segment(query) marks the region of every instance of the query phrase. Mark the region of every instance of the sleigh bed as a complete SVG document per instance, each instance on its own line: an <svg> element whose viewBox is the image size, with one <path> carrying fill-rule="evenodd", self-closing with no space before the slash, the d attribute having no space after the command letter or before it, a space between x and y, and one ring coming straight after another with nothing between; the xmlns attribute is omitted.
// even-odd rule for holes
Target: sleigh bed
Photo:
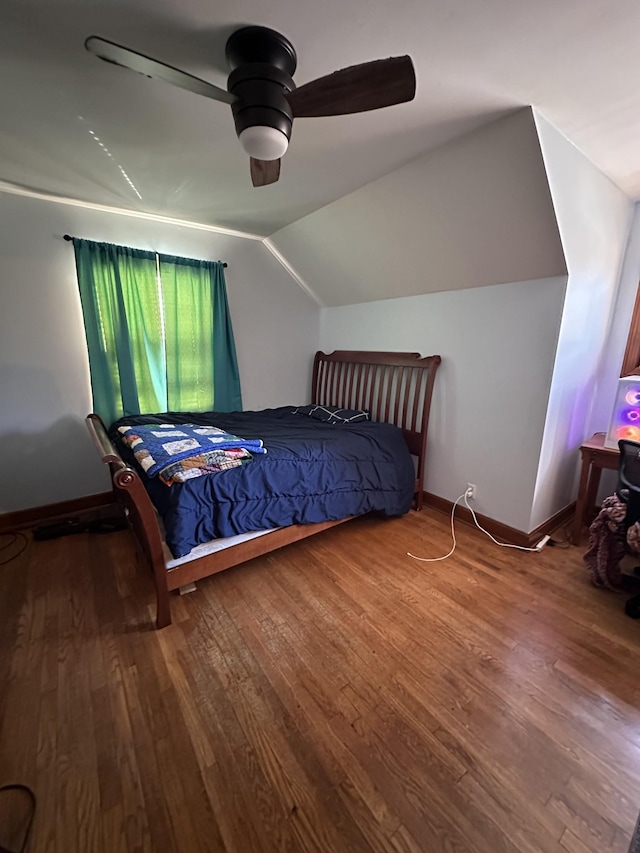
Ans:
<svg viewBox="0 0 640 853"><path fill-rule="evenodd" d="M429 415L434 379L441 357L406 353L340 351L315 354L312 381L312 406L283 408L252 413L165 414L122 419L108 431L98 415L90 413L86 423L103 462L109 466L115 498L123 507L141 550L153 573L157 602L156 624L159 629L171 623L170 594L201 579L371 511L393 516L406 512L411 504L421 510ZM219 422L227 430L251 434L254 415L258 420L254 429L265 435L266 453L242 467L167 486L143 472L130 449L120 441L123 430L145 423L177 425L191 423L206 425ZM366 410L368 418L345 423L323 422L325 409ZM289 480L270 481L270 472L281 466ZM291 502L290 495L308 481L308 494ZM287 500L280 508L280 491ZM193 521L194 506L201 515Z"/></svg>

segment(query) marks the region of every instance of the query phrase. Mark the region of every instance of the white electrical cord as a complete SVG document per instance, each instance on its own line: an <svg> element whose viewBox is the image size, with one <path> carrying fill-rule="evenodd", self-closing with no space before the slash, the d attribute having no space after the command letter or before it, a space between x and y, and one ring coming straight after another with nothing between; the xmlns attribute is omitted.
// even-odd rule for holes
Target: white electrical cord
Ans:
<svg viewBox="0 0 640 853"><path fill-rule="evenodd" d="M454 516L456 507L461 500L466 497L466 492L457 498L452 508L451 515L451 529L453 541L452 547L448 554L435 558L424 558L416 556L407 551L407 555L417 560L425 562L434 562L446 559L454 553L457 544L455 535Z"/></svg>
<svg viewBox="0 0 640 853"><path fill-rule="evenodd" d="M490 533L481 526L477 519L475 511L469 504L468 499L469 489L457 498L452 507L451 516L451 527L453 543L451 550L446 555L435 558L427 558L419 557L407 551L407 555L417 560L425 562L433 562L445 560L453 554L457 545L454 522L455 510L459 502L463 499L467 508L471 513L475 524L478 529L484 533L497 545L501 547L513 548L519 550L530 552L540 552L545 541L548 541L548 537L544 537L536 547L526 547L513 544L500 542Z"/></svg>

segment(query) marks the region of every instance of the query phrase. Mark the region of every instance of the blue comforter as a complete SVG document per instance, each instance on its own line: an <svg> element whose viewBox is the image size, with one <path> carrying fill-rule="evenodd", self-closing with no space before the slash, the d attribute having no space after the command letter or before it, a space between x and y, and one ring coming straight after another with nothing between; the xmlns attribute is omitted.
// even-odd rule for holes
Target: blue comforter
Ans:
<svg viewBox="0 0 640 853"><path fill-rule="evenodd" d="M405 514L411 506L415 480L414 465L400 429L389 424L365 421L349 424L328 424L293 412L292 406L254 412L168 413L125 417L111 426L110 434L127 463L141 471L131 452L119 439L117 427L127 424L172 423L184 422L215 426L248 439L262 439L268 453L255 457L250 464L170 486L141 473L143 481L164 522L167 543L175 557L187 555L194 546L211 540L247 532L295 524L333 520L374 511L390 516Z"/></svg>

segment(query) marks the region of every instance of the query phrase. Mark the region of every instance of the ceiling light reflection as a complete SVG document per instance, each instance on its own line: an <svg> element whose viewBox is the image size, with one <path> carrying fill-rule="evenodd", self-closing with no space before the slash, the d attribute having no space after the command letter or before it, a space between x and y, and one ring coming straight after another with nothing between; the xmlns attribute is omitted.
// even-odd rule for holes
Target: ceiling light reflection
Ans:
<svg viewBox="0 0 640 853"><path fill-rule="evenodd" d="M118 163L116 162L108 148L104 144L93 130L88 130L90 136L96 141L103 151L116 165L130 187L140 200L143 200L141 195L123 167Z"/></svg>

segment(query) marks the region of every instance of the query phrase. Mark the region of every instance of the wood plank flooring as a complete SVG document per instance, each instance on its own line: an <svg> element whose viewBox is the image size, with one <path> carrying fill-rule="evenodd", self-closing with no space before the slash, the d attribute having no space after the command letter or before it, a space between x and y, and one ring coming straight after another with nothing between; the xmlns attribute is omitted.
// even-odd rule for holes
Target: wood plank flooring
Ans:
<svg viewBox="0 0 640 853"><path fill-rule="evenodd" d="M640 624L623 615L624 596L592 589L582 565L582 549L547 548L540 555L500 549L475 530L459 524L459 550L447 561L429 564L413 561L405 551L436 557L450 549L448 518L429 510L394 520L359 519L199 583L195 594L172 598L174 625L157 633L152 628L153 591L127 532L31 542L24 554L0 570L0 781L30 784L39 800L29 853L127 853L145 851L199 853L440 853L626 853L640 806Z"/></svg>

